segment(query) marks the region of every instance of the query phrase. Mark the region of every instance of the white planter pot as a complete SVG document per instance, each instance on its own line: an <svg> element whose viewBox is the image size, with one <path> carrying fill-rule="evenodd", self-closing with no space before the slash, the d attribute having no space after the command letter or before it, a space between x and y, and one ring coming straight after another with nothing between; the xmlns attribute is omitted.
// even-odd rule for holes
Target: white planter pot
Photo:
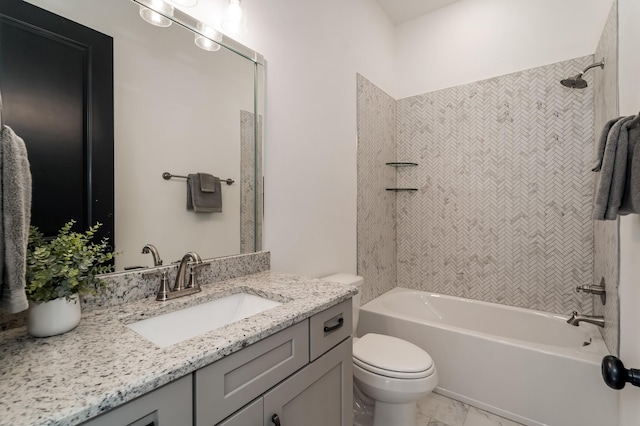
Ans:
<svg viewBox="0 0 640 426"><path fill-rule="evenodd" d="M76 294L69 300L63 298L59 298L51 301L43 302L30 302L28 321L28 330L29 334L35 337L46 337L61 334L71 330L79 324L81 317L81 309L80 302Z"/></svg>

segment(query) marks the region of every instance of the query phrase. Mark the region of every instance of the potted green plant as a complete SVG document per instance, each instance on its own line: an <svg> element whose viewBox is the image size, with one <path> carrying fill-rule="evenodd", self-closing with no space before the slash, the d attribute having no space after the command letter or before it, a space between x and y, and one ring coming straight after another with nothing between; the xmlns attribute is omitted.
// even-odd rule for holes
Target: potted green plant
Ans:
<svg viewBox="0 0 640 426"><path fill-rule="evenodd" d="M96 224L83 233L70 231L76 221L72 220L63 225L55 239L46 240L36 226L31 226L30 231L27 252L26 279L26 294L30 302L28 322L28 330L31 335L38 337L51 336L69 331L79 324L81 314L79 294L94 293L105 284L96 275L112 271L111 261L115 255L110 250L106 239L96 243L92 241L101 224Z"/></svg>

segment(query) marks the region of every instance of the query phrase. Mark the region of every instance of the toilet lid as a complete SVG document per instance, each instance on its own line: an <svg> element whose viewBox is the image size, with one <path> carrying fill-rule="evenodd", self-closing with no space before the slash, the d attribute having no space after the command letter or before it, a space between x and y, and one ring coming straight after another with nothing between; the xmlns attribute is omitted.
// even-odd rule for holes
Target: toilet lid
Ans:
<svg viewBox="0 0 640 426"><path fill-rule="evenodd" d="M393 377L408 378L425 377L433 373L433 361L429 354L416 345L401 339L390 336L368 333L353 344L353 353L354 363L365 369L375 373Z"/></svg>

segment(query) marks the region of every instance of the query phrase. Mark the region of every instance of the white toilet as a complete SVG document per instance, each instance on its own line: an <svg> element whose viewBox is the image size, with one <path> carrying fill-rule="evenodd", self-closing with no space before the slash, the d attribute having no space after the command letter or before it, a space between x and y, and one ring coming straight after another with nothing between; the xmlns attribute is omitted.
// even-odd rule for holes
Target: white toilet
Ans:
<svg viewBox="0 0 640 426"><path fill-rule="evenodd" d="M431 392L437 384L438 378L435 365L428 353L412 343L390 336L370 333L358 338L354 337L353 350L354 385L354 426L364 426L371 423L366 414L373 412L373 426L417 426L417 409L416 402ZM360 287L364 281L362 277L346 274L336 274L322 278L322 280L349 284ZM360 293L353 297L353 335L356 336L361 296Z"/></svg>

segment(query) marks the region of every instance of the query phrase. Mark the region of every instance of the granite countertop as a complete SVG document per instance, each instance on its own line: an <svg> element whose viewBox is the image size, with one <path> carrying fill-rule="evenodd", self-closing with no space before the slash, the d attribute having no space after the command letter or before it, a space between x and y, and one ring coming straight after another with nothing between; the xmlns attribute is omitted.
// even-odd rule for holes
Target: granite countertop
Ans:
<svg viewBox="0 0 640 426"><path fill-rule="evenodd" d="M45 425L75 425L144 394L207 365L227 355L303 320L354 295L357 291L353 286L323 282L317 279L267 271L202 286L203 292L165 302L146 299L83 314L79 327L63 335L46 338L34 338L28 335L24 327L0 333L0 426ZM159 348L128 328L126 324L242 291L266 297L284 304L251 317L166 348Z"/></svg>

